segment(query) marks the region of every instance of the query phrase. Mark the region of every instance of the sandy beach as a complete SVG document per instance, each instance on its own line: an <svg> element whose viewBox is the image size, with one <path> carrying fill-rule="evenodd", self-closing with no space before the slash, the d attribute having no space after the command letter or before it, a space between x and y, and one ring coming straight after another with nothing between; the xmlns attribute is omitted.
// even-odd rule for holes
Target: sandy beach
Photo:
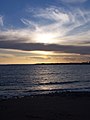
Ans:
<svg viewBox="0 0 90 120"><path fill-rule="evenodd" d="M76 92L68 92L66 93L56 93L47 95L43 95L31 96L21 98L17 98L1 99L0 102L0 120L90 120L90 93L83 92L74 93Z"/></svg>

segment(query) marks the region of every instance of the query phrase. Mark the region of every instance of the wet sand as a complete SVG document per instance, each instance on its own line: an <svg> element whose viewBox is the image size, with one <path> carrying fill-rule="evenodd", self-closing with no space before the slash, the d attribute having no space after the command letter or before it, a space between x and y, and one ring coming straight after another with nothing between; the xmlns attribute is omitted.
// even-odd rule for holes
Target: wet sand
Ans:
<svg viewBox="0 0 90 120"><path fill-rule="evenodd" d="M41 95L31 96L20 98L14 98L4 99L0 99L0 120L90 120L90 92L68 92L64 93L57 93L46 95Z"/></svg>

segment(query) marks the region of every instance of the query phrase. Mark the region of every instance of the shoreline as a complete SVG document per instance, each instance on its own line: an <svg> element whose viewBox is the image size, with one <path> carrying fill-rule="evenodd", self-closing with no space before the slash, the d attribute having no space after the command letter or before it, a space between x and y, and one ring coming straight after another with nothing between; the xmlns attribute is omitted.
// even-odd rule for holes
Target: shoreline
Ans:
<svg viewBox="0 0 90 120"><path fill-rule="evenodd" d="M17 96L19 95L13 96L5 96L1 95L0 97L0 101L4 100L13 99L18 99L27 98L34 97L38 97L45 96L43 97L48 96L52 96L50 97L57 96L61 96L68 97L72 96L76 97L74 96L81 97L86 96L90 96L90 91L60 91L62 92L58 91L54 91L56 92L47 93L43 93L39 94L39 93L27 95L23 95Z"/></svg>
<svg viewBox="0 0 90 120"><path fill-rule="evenodd" d="M27 96L19 98L18 98L0 99L0 119L3 120L89 120L90 118L90 92L62 92L64 93L59 93L40 95Z"/></svg>

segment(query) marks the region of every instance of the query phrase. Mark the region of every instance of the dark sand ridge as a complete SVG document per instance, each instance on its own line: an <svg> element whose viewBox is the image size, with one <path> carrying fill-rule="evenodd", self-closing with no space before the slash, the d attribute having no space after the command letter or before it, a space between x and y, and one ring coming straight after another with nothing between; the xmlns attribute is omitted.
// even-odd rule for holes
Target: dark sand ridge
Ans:
<svg viewBox="0 0 90 120"><path fill-rule="evenodd" d="M90 92L77 92L79 93L73 92L68 92L64 93L57 93L46 95L28 96L29 97L18 98L2 99L0 101L0 120L90 120Z"/></svg>

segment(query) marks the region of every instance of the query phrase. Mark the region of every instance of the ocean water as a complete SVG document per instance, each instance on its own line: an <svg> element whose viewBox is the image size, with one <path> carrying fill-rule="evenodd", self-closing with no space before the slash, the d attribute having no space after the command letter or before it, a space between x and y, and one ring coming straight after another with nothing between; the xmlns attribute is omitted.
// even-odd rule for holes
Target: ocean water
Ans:
<svg viewBox="0 0 90 120"><path fill-rule="evenodd" d="M76 91L90 91L90 65L0 65L0 98L5 97L11 97L18 96L18 97L30 95L41 94L47 94L55 92Z"/></svg>

